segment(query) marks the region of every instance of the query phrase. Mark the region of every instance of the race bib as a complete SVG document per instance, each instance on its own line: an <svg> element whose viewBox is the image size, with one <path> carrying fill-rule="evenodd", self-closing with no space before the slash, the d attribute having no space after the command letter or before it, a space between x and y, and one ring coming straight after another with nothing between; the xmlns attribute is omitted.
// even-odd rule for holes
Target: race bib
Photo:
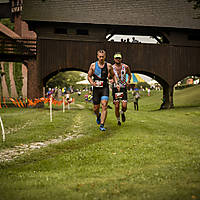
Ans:
<svg viewBox="0 0 200 200"><path fill-rule="evenodd" d="M115 99L121 99L123 96L123 92L119 92L115 93Z"/></svg>
<svg viewBox="0 0 200 200"><path fill-rule="evenodd" d="M103 81L97 80L95 80L96 86L94 87L103 87Z"/></svg>

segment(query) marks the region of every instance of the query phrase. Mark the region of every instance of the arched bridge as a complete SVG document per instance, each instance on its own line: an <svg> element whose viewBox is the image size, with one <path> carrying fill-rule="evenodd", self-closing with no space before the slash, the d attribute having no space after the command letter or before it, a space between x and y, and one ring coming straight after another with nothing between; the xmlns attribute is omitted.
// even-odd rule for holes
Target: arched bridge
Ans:
<svg viewBox="0 0 200 200"><path fill-rule="evenodd" d="M45 83L51 76L60 71L68 69L79 70L87 73L90 63L96 60L96 53L98 49L105 49L107 52L107 61L113 63L113 55L117 50L123 53L123 62L128 64L130 67L132 72L139 72L147 75L155 79L163 86L165 98L167 99L167 103L166 107L173 107L173 86L180 80L190 75L200 75L200 47L170 45L146 44L139 44L115 42L99 42L59 40L47 40L43 39L39 41L39 50L40 54L38 58L39 62L40 78L41 76L40 88L45 85Z"/></svg>
<svg viewBox="0 0 200 200"><path fill-rule="evenodd" d="M94 1L88 0L73 0L63 1L59 0L51 1L31 0L22 2L18 0L18 4L13 3L15 9L11 10L18 10L15 16L16 29L22 34L24 29L20 27L21 19L27 22L30 29L37 33L37 58L28 60L24 59L28 66L28 98L43 97L43 89L48 78L60 71L67 70L80 70L87 73L90 63L96 60L96 51L104 48L107 52L107 61L112 63L114 52L121 51L123 55L123 61L131 66L131 72L139 72L150 76L158 81L163 87L163 95L166 100L165 108L173 107L173 86L178 81L189 75L200 75L200 31L199 10L194 10L192 4L186 1L180 0L173 1L165 0L160 1L154 0L117 0L119 1L111 0ZM159 45L109 42L107 40L116 34L125 35L137 35L150 36L154 38L160 43ZM110 12L116 10L119 12Z"/></svg>

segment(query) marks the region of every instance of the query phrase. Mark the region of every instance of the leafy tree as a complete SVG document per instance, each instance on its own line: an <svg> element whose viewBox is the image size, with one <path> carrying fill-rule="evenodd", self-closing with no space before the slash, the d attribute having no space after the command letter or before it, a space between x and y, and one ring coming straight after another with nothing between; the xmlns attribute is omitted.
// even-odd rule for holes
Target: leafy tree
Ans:
<svg viewBox="0 0 200 200"><path fill-rule="evenodd" d="M138 87L136 88L141 88L142 85L142 88L147 89L145 88L150 88L150 85L146 82L138 82L136 86Z"/></svg>
<svg viewBox="0 0 200 200"><path fill-rule="evenodd" d="M4 24L6 26L12 30L14 31L14 23L11 22L10 18L2 18L4 19L0 19L0 23Z"/></svg>
<svg viewBox="0 0 200 200"><path fill-rule="evenodd" d="M46 84L47 87L50 88L56 88L54 87L62 88L64 87L69 88L71 86L76 89L77 85L76 86L76 82L86 79L80 74L83 72L73 71L68 71L66 72L61 72L56 75L48 80Z"/></svg>
<svg viewBox="0 0 200 200"><path fill-rule="evenodd" d="M16 88L18 95L18 96L22 96L23 79L22 72L22 63L13 63L13 73L15 82Z"/></svg>

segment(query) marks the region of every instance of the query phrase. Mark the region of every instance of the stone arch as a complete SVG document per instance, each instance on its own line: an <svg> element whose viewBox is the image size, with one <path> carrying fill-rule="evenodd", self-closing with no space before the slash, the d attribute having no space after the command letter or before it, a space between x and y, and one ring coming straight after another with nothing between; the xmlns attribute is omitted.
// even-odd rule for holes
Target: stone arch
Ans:
<svg viewBox="0 0 200 200"><path fill-rule="evenodd" d="M149 71L139 70L137 69L132 71L134 72L146 75L154 79L155 80L162 86L163 90L163 97L162 99L164 100L162 105L161 106L162 109L168 108L172 108L174 107L173 100L173 86L170 86L168 82L159 75L155 73L150 72L150 69Z"/></svg>
<svg viewBox="0 0 200 200"><path fill-rule="evenodd" d="M176 81L174 85L185 78L189 76L196 76L200 77L200 74L199 73L195 74L191 73L189 73L185 76L182 76L176 79L175 81Z"/></svg>
<svg viewBox="0 0 200 200"><path fill-rule="evenodd" d="M43 87L49 79L54 76L61 72L72 71L78 71L87 73L87 71L83 69L79 68L68 68L66 67L59 70L56 70L49 74L45 77L44 77L42 81L43 81Z"/></svg>
<svg viewBox="0 0 200 200"><path fill-rule="evenodd" d="M154 73L147 71L141 70L135 69L137 70L132 70L133 73L138 73L143 74L150 77L155 80L162 86L166 85L167 83L168 85L167 81L160 76Z"/></svg>

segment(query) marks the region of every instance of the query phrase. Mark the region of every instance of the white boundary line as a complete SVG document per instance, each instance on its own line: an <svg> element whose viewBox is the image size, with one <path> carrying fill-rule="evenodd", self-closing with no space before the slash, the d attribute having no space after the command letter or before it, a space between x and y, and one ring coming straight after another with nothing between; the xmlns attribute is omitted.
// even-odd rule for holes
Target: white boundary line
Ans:
<svg viewBox="0 0 200 200"><path fill-rule="evenodd" d="M1 117L0 115L0 120L2 131L3 142L5 142L5 132L3 124Z"/></svg>

